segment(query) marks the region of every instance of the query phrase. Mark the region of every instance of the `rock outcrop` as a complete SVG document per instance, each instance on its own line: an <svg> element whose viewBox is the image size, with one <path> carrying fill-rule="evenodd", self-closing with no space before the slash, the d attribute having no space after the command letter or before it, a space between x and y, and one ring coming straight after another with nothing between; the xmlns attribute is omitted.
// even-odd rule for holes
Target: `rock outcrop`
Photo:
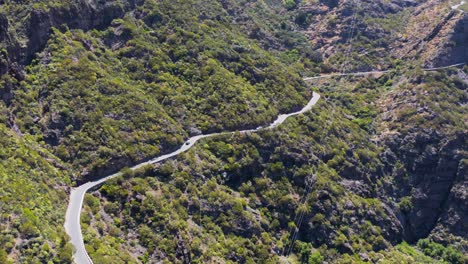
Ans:
<svg viewBox="0 0 468 264"><path fill-rule="evenodd" d="M456 64L460 63L464 63L468 62L468 50L467 46L468 40L468 13L460 13L457 15L455 15L454 22L446 31L445 36L448 41L437 41L439 47L436 52L433 56L428 62L428 66L437 67Z"/></svg>
<svg viewBox="0 0 468 264"><path fill-rule="evenodd" d="M410 134L390 137L386 139L386 143L399 159L405 161L405 166L409 175L409 179L408 183L412 188L407 195L412 195L412 209L408 212L402 212L400 218L405 228L405 238L409 241L413 242L421 238L427 237L433 229L442 214L446 214L447 206L451 206L448 201L450 196L454 198L458 196L451 193L452 187L464 177L461 173L464 171L462 162L461 147L466 145L462 135L458 135L453 139L445 139L435 131L418 131ZM454 226L450 228L456 228L456 223L453 222Z"/></svg>
<svg viewBox="0 0 468 264"><path fill-rule="evenodd" d="M466 189L467 185L466 176L466 151L467 147L466 132L462 127L458 127L456 115L464 110L453 106L446 109L440 106L447 101L455 101L461 105L466 104L466 92L467 84L456 79L442 79L438 82L426 86L425 82L432 77L423 76L416 79L409 85L412 89L397 90L386 97L382 104L383 108L381 119L381 125L380 142L387 149L382 160L386 163L392 172L392 184L384 196L390 196L401 202L406 196L412 204L405 206L400 206L398 216L404 228L404 237L407 241L414 242L431 234L447 243L452 240L449 235L441 239L440 232L448 232L455 236L466 237ZM451 110L453 116L443 113ZM426 101L428 97L433 98L431 102Z"/></svg>
<svg viewBox="0 0 468 264"><path fill-rule="evenodd" d="M53 27L59 28L80 29L84 30L105 28L113 20L124 16L126 12L143 2L139 0L121 1L104 1L94 0L90 1L78 0L74 0L58 6L54 6L42 9L31 7L19 7L26 9L21 12L22 17L17 17L13 19L22 19L25 21L18 27L10 23L6 15L0 13L0 42L3 46L3 50L0 53L0 74L4 74L17 68L28 64L33 58L35 54L43 49L47 42L51 33Z"/></svg>

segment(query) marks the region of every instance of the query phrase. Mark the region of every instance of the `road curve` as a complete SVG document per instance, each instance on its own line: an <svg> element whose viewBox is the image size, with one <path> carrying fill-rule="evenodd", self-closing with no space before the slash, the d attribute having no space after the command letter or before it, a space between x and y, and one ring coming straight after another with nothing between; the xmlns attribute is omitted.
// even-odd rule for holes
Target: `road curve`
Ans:
<svg viewBox="0 0 468 264"><path fill-rule="evenodd" d="M71 190L70 199L66 214L64 227L68 235L70 236L72 245L74 246L76 251L73 256L74 260L77 264L91 264L93 263L86 250L83 239L80 222L80 215L85 194L90 189L104 183L106 181L120 175L122 173L116 173L95 181L88 182L77 187ZM259 127L255 129L242 130L238 131L214 133L210 134L194 136L190 138L177 150L168 154L160 156L132 167L131 169L135 170L149 164L153 164L168 159L188 150L199 140L203 138L211 137L228 134L235 132L243 133L250 132L256 132L260 130L271 129L280 125L289 117L301 114L310 110L317 102L320 98L319 94L313 92L312 98L310 100L301 110L292 113L279 115L276 120L266 127Z"/></svg>
<svg viewBox="0 0 468 264"><path fill-rule="evenodd" d="M64 226L67 233L70 236L72 245L75 247L74 260L77 264L91 264L93 263L86 250L81 232L80 217L84 196L88 190L99 185L112 178L119 176L121 173L116 173L100 179L83 184L71 190L70 199L66 214L65 222ZM260 130L274 128L282 124L288 117L304 113L310 110L317 102L320 98L320 95L314 92L312 97L308 104L299 111L287 114L280 114L277 119L267 127L259 127L255 129L228 132L212 133L213 134L200 135L189 138L180 148L173 152L165 155L160 156L146 162L141 163L131 168L133 170L137 169L149 164L153 164L175 156L190 149L199 139L237 132L243 133L248 132L256 132ZM304 78L305 81L323 78L328 78L336 76L349 76L368 75L382 73L387 73L391 70L386 70L384 71L374 71L350 73L334 73L330 74ZM464 65L465 63L456 64L442 67L432 68L425 68L424 71L432 71L454 67L458 67Z"/></svg>

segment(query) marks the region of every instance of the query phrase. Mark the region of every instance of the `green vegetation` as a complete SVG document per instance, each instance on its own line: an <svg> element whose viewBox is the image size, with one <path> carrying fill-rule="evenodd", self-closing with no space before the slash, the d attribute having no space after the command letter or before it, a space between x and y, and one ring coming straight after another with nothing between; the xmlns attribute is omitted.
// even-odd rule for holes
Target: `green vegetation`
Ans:
<svg viewBox="0 0 468 264"><path fill-rule="evenodd" d="M68 172L60 161L45 149L41 147L29 136L20 137L9 131L4 125L0 124L0 182L0 263L47 263L70 263L72 252L71 246L67 243L68 239L63 228L63 213L65 212L67 195L63 187L70 183L67 177ZM17 255L18 259L13 259L8 256Z"/></svg>
<svg viewBox="0 0 468 264"><path fill-rule="evenodd" d="M391 48L405 31L413 13L410 7L386 15L359 5L352 49L347 54L351 16L338 7L338 1L306 1L317 9L304 6L305 1L283 0L260 1L162 0L96 2L96 7L83 0L5 2L0 8L0 70L5 73L0 79L0 263L71 263L72 250L62 226L69 189L78 183L119 170L122 174L85 197L82 225L86 247L95 263L147 263L157 261L165 263L278 263L285 257L292 263L462 263L466 261L459 251L466 243L465 237L444 218L449 209L441 207L438 224L450 235L440 236L447 247L423 238L415 247L402 241L425 202L417 190L424 183L450 184L443 201L463 197L451 191L458 188L457 179L430 180L431 164L441 164L444 156L451 159L447 166L463 172L466 168L466 141L457 142L466 132L466 84L457 70L426 73L421 70L419 61L409 61L394 53ZM256 127L269 123L280 114L300 109L310 96L313 88L323 97L310 112L287 120L285 124L273 130L225 136L201 140L190 150L173 159L133 171L129 167L139 162L174 150L191 135ZM392 67L392 72L379 77L355 77L320 80L309 87L301 78L340 69L347 71L353 71ZM441 234L425 222L430 230L414 238ZM318 36L313 35L323 26L333 29Z"/></svg>
<svg viewBox="0 0 468 264"><path fill-rule="evenodd" d="M344 177L357 179L377 188L381 179L375 180L383 166L378 158L382 150L367 140L369 132L345 117L348 109L343 106L353 106L341 100L334 108L322 101L307 114L290 119L284 125L274 130L250 135L240 134L202 141L192 150L182 155L175 160L162 163L132 179L116 179L102 187L100 191L88 196L90 200L96 201L85 206L87 212L83 217L86 241L91 245L88 249L92 257L104 263L117 260L113 257L117 252L122 263L134 256L144 262L151 256L166 262L181 262L188 258L194 263L216 261L256 263L261 262L278 262L277 256L290 246L291 233L298 223L293 220L300 211L305 213L304 221L300 227L300 235L292 247L291 263L319 263L324 260L340 263L360 263L362 259L381 260L385 263L438 263L436 255L424 254L405 243L392 247L396 242L393 237L402 231L392 228L392 221L381 200L355 190L344 181ZM311 193L303 206L299 201L306 195L305 179L313 174L317 175ZM410 211L412 206L410 197L403 197L398 205L401 211ZM365 91L357 99L376 96L377 92L369 85L367 90L352 88L356 91ZM376 82L367 79L357 86L370 82L375 84L389 81L385 79ZM141 245L145 250L135 251L135 245ZM331 92L342 97L346 91L338 92ZM354 142L352 147L343 142ZM454 251L452 257L461 254ZM241 249L233 245L243 245ZM323 93L328 94L325 86Z"/></svg>
<svg viewBox="0 0 468 264"><path fill-rule="evenodd" d="M296 7L296 1L294 0L284 0L284 4L287 9L290 10Z"/></svg>
<svg viewBox="0 0 468 264"><path fill-rule="evenodd" d="M347 264L347 258L356 258L358 252L377 252L384 249L391 249L391 234L399 231L391 229L391 220L379 200L355 195L340 184L342 178L337 174L346 175L367 168L367 173L359 178L370 183L380 165L376 157L379 150L366 139L366 132L336 112L335 122L340 122L341 126L332 125L328 121L332 112L322 101L311 113L290 120L278 129L250 135L239 135L205 140L176 160L163 163L133 179L116 178L87 198L86 211L83 217L85 236L91 256L102 263L123 263L133 255L144 262L150 257L173 264L189 259L195 263L216 261L256 263L261 262L278 262L278 255L289 246L291 232L297 224L294 217L301 211L306 213L299 237L292 247L292 252L303 263L318 263L335 258ZM300 198L306 196L305 180L312 173L317 175L311 192L304 206L300 205ZM357 155L338 149L350 147L341 145L345 137L355 144L353 152L363 154ZM323 139L322 134L328 134L328 144L319 144ZM314 160L312 153L320 158L309 165L308 160ZM136 251L135 245L143 246L143 250ZM346 127L352 131L341 130L336 127ZM352 216L362 220L358 222L352 221ZM330 240L327 234L333 234L334 239Z"/></svg>
<svg viewBox="0 0 468 264"><path fill-rule="evenodd" d="M410 197L403 197L400 201L398 205L399 209L404 212L409 212L412 208L413 207L412 202Z"/></svg>
<svg viewBox="0 0 468 264"><path fill-rule="evenodd" d="M399 95L394 100L408 100L408 104L402 105L395 110L395 122L383 122L383 125L389 125L389 129L403 132L407 132L415 126L421 129L425 130L433 128L439 128L447 135L452 136L466 130L468 126L465 121L466 109L456 103L466 101L466 95L464 91L468 85L459 78L459 77L450 73L438 72L425 73L416 70L409 73L413 81L403 83L391 93ZM410 95L407 87L412 87L415 94Z"/></svg>
<svg viewBox="0 0 468 264"><path fill-rule="evenodd" d="M459 264L466 263L467 258L464 258L462 254L458 252L453 248L449 246L445 247L442 245L429 240L430 239L422 239L418 241L417 246L423 251L425 255L438 259L446 261L448 263Z"/></svg>
<svg viewBox="0 0 468 264"><path fill-rule="evenodd" d="M129 165L143 159L169 151L182 143L188 132L200 131L204 132L235 129L241 127L254 127L271 121L278 113L290 111L304 103L311 92L306 90L295 64L284 64L244 35L234 26L226 22L228 18L220 4L213 3L200 9L206 9L206 17L198 21L199 9L193 9L192 5L202 5L198 2L173 4L169 1L154 2L148 1L134 12L141 14L139 19L129 16L113 21L108 30L87 32L55 30L45 49L30 67L24 81L17 83L12 104L13 114L19 118L18 125L22 131L30 133L53 148L55 154L65 162L69 162L84 175L101 175L111 167Z"/></svg>
<svg viewBox="0 0 468 264"><path fill-rule="evenodd" d="M2 143L4 162L1 173L1 213L7 220L2 222L2 233L0 241L0 262L70 262L71 250L62 227L67 197L66 189L75 182L99 176L171 150L180 145L189 134L260 126L269 122L281 112L288 112L303 105L310 96L310 91L301 80L300 73L317 70L319 55L306 49L306 38L300 34L289 34L287 17L277 15L275 10L284 8L276 5L249 4L233 1L226 7L215 1L145 1L133 7L125 1L110 1L97 10L98 21L86 20L91 7L78 1L24 1L20 3L5 3L0 9L2 24L10 37L2 36L0 68L15 61L28 64L20 76L13 70L1 77L0 93L1 129L5 135ZM250 24L238 26L232 24L232 15L225 11L227 7L245 13ZM268 43L260 34L267 34L281 43L277 50L266 51ZM41 50L29 64L29 50ZM26 47L25 54L18 54L19 42ZM83 17L78 26L72 19L82 13ZM140 175L125 170L125 179ZM50 23L57 22L48 37ZM108 205L110 211L119 209ZM92 30L84 31L75 28L87 28ZM264 19L277 22L269 24ZM287 40L280 35L288 34Z"/></svg>

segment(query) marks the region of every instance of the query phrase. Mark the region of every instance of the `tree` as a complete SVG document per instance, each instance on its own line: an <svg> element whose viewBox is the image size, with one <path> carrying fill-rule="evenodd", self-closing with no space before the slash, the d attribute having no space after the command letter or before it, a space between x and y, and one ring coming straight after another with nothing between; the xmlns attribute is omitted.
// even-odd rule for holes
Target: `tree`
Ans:
<svg viewBox="0 0 468 264"><path fill-rule="evenodd" d="M318 250L315 250L309 257L309 264L321 264L324 260L324 258Z"/></svg>

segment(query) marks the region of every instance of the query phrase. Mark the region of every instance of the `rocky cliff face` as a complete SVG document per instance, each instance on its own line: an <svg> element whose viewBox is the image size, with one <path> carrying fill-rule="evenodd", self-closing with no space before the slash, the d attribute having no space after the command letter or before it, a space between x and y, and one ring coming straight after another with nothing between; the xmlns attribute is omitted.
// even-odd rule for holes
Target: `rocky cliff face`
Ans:
<svg viewBox="0 0 468 264"><path fill-rule="evenodd" d="M467 46L468 40L468 13L462 13L458 12L452 19L454 22L444 26L446 27L445 31L440 33L442 39L438 39L434 40L435 45L438 47L436 53L429 58L427 65L434 67L441 66L450 65L458 63L466 63L468 60L468 50Z"/></svg>
<svg viewBox="0 0 468 264"><path fill-rule="evenodd" d="M460 227L465 217L461 211L466 207L466 202L462 202L466 188L465 169L466 130L454 129L462 125L447 117L445 111L461 113L458 107L466 102L466 74L461 71L453 74L453 80L449 81L439 74L429 75L418 73L396 80L398 89L381 98L381 114L377 122L383 130L379 131L379 142L385 150L381 158L388 170L380 175L390 174L392 185L386 194L398 201L409 199L411 206L401 211L396 205L394 210L403 228L404 239L414 241L427 236L435 229L453 230L463 237ZM395 0L393 1L307 1L302 3L297 10L296 21L308 36L312 45L323 54L332 71L362 71L392 67L401 60L428 68L468 62L466 44L468 40L467 22L468 15L460 10L453 10L446 1L413 1ZM359 175L363 172L348 170L339 175L351 179L349 175ZM443 107L448 104L457 104L457 109ZM410 78L410 83L406 83L406 88L402 88L406 78ZM439 106L428 100L436 101ZM447 123L440 121L445 118ZM447 94L453 94L446 99Z"/></svg>
<svg viewBox="0 0 468 264"><path fill-rule="evenodd" d="M400 200L404 197L409 197L411 204L406 208L400 207L399 218L404 227L404 236L407 241L414 241L426 237L431 233L436 234L443 230L450 232L455 236L467 237L465 225L466 215L463 211L466 207L466 151L467 147L466 134L466 124L458 123L466 121L462 105L466 104L466 91L468 87L456 74L449 78L444 77L438 73L427 73L410 81L404 89L400 88L386 96L381 103L382 109L380 137L382 143L389 151L384 159L392 168L392 185L388 194ZM439 235L439 241L448 242L453 239L447 236L443 239ZM450 105L446 102L456 102L456 105ZM439 231L433 231L437 225ZM435 76L438 80L434 81Z"/></svg>
<svg viewBox="0 0 468 264"><path fill-rule="evenodd" d="M8 4L0 14L0 96L0 119L19 136L38 141L69 168L69 174L82 174L84 181L105 175L183 144L181 121L187 123L191 134L216 130L235 130L245 123L231 123L236 118L262 123L262 110L252 110L256 103L241 104L266 90L271 99L260 102L265 106L277 104L282 107L269 109L268 117L294 109L286 106L291 98L303 100L306 93L296 94L290 84L305 90L301 75L331 71L364 71L378 69L396 69L380 78L330 79L316 85L323 97L311 113L293 119L277 130L251 135L236 135L201 143L189 153L150 169L150 174L137 173L109 184L94 193L95 197L88 200L86 222L90 226L94 258L102 254L114 260L122 242L133 256L190 261L193 256L205 262L208 254L219 255L220 240L228 260L236 262L260 262L270 256L275 262L296 229L299 242L294 250L296 254L319 252L306 247L318 248L332 262L334 257L351 256L364 261L379 260L382 255L366 255L390 250L404 240L412 242L429 236L438 242L455 245L467 252L467 148L466 135L467 71L424 72L418 66L435 67L467 61L467 14L450 9L447 2L435 0L394 0L236 1L130 1L72 0ZM116 250L107 252L99 244L108 241L109 235L119 242L104 247ZM318 172L310 188L305 184L311 171ZM241 243L250 253L236 252ZM171 242L174 237L175 256L171 256ZM229 121L229 127L222 126L221 119ZM15 256L9 245L5 252ZM301 223L293 218L302 213ZM0 238L0 263L3 244ZM249 110L254 114L242 117Z"/></svg>
<svg viewBox="0 0 468 264"><path fill-rule="evenodd" d="M134 6L143 3L139 0L121 1L106 1L94 0L90 1L78 0L74 0L69 2L48 6L46 2L42 5L33 5L11 4L7 9L6 13L0 13L0 41L2 44L3 50L0 56L0 75L9 72L17 77L21 78L21 68L32 60L36 53L43 49L49 38L53 27L59 28L80 29L84 30L105 28L114 19L124 16L125 12L131 10Z"/></svg>
<svg viewBox="0 0 468 264"><path fill-rule="evenodd" d="M466 29L467 14L458 10L452 10L447 2L432 1L410 1L402 0L386 1L381 0L377 1L326 1L304 2L297 11L296 21L308 36L312 45L321 52L331 65L341 65L347 71L369 70L389 67L395 59L421 60L421 64L427 67L433 67L449 65L464 62L468 60L465 46L468 36ZM335 55L342 54L353 57L354 62L342 65L344 58Z"/></svg>
<svg viewBox="0 0 468 264"><path fill-rule="evenodd" d="M404 31L399 35L398 40L393 47L397 53L401 58L416 59L420 59L425 67L437 67L461 63L468 61L465 44L468 40L468 31L466 30L467 14L459 10L453 10L448 6L435 1L428 1L416 7L412 13L412 17L408 21L408 25Z"/></svg>
<svg viewBox="0 0 468 264"><path fill-rule="evenodd" d="M466 234L468 218L466 212L468 212L468 197L467 193L468 185L468 180L467 176L468 174L466 160L462 160L459 165L459 171L457 172L457 176L453 183L451 190L444 205L444 209L441 214L439 219L438 219L435 227L431 232L430 237L440 243L447 243L447 241L457 245L464 252L468 252L468 244L466 240ZM465 143L465 151L466 149L466 140Z"/></svg>
<svg viewBox="0 0 468 264"><path fill-rule="evenodd" d="M463 173L466 169L461 161L463 157L461 147L466 146L462 134L458 135L453 139L446 139L433 130L421 131L398 136L396 135L386 138L386 144L396 155L399 159L404 161L408 176L407 186L397 186L403 190L409 187L410 191L405 194L411 196L412 202L412 208L407 212L401 212L400 219L405 229L404 235L407 240L413 242L428 235L433 230L441 215L445 213L454 201L448 201L450 196L456 195L451 193L452 188L457 182L461 182L463 177ZM455 222L450 224L452 229L457 227L462 219L455 220Z"/></svg>

